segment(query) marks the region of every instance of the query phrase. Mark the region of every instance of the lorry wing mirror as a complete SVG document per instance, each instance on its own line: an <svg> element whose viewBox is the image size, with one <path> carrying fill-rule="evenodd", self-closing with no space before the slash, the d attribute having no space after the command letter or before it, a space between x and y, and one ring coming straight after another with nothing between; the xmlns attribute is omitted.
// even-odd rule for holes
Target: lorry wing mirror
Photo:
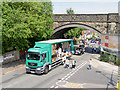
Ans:
<svg viewBox="0 0 120 90"><path fill-rule="evenodd" d="M26 57L27 53L25 50L25 55Z"/></svg>

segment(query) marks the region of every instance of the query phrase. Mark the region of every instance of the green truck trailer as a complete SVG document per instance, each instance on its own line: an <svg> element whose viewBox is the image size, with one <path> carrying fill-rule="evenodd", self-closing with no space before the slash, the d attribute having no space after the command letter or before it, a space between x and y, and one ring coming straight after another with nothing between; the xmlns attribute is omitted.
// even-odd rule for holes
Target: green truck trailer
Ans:
<svg viewBox="0 0 120 90"><path fill-rule="evenodd" d="M35 74L47 73L52 69L59 65L63 63L63 56L59 57L58 56L56 51L58 48L62 48L60 49L63 50L67 49L68 51L69 52L67 57L68 57L72 54L74 54L73 45L73 40L71 39L56 39L52 40L49 40L45 41L35 42L35 44L33 48L28 49L27 53L26 54L26 73L37 73Z"/></svg>

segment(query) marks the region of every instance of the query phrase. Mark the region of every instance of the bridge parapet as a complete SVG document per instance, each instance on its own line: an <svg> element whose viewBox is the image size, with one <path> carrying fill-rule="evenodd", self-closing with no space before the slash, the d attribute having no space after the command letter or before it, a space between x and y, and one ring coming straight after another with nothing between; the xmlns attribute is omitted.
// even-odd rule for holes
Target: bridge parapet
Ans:
<svg viewBox="0 0 120 90"><path fill-rule="evenodd" d="M65 21L69 22L67 21L74 22L81 22L79 21L84 22L118 22L118 14L116 13L112 13L110 14L70 14L72 15L64 14L54 14L53 18L54 20L54 22L67 22Z"/></svg>

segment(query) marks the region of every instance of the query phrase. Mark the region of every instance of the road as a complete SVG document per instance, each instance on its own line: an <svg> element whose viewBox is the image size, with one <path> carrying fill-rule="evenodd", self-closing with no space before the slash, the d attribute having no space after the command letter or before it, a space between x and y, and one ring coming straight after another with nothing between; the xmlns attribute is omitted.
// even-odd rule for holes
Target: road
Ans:
<svg viewBox="0 0 120 90"><path fill-rule="evenodd" d="M85 54L79 56L75 55L72 56L72 57L75 61L76 59L77 65L75 69L65 69L63 65L57 67L53 69L47 74L40 75L32 74L26 74L25 71L25 66L22 67L8 73L2 76L2 83L1 82L0 85L2 84L2 89L3 88L107 88L105 87L114 88L116 86L117 78L117 73L112 74L112 73L111 69L110 71L104 70L104 66L102 66L95 60L93 63L92 71L91 69L90 72L87 68L88 64L88 60L91 58L95 59L94 58L95 55L89 53L85 53ZM116 66L115 67L116 69ZM108 85L109 84L111 85Z"/></svg>

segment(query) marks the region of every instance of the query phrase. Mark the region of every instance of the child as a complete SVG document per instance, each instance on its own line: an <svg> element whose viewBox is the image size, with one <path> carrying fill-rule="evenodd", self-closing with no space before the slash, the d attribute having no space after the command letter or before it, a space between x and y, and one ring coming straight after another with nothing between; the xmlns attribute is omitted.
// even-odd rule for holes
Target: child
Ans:
<svg viewBox="0 0 120 90"><path fill-rule="evenodd" d="M89 70L91 70L92 60L91 58L89 61Z"/></svg>

